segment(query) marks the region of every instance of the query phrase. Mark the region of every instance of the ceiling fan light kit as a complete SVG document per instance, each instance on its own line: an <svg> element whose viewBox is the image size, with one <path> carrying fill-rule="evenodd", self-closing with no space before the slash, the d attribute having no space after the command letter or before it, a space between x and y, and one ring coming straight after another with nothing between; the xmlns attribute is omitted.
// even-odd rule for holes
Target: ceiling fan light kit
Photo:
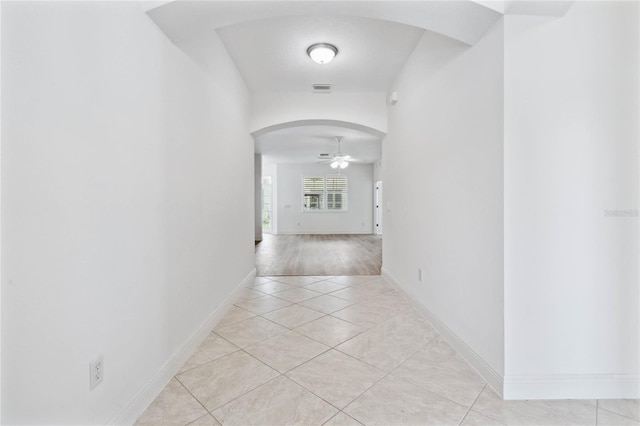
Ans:
<svg viewBox="0 0 640 426"><path fill-rule="evenodd" d="M328 154L320 154L320 158L319 156L318 159L324 160L323 163L329 163L331 168L341 170L347 168L349 165L349 161L354 161L349 155L345 155L341 153L340 146L341 140L344 138L340 136L336 136L335 138L338 144L338 152L335 153L332 158L328 158Z"/></svg>
<svg viewBox="0 0 640 426"><path fill-rule="evenodd" d="M319 64L325 64L331 62L338 53L338 49L334 45L327 43L317 43L312 45L307 49L307 53L311 59L315 62Z"/></svg>
<svg viewBox="0 0 640 426"><path fill-rule="evenodd" d="M349 164L346 160L342 159L336 161L334 161L329 165L334 169L338 168L343 169L347 168L349 165Z"/></svg>

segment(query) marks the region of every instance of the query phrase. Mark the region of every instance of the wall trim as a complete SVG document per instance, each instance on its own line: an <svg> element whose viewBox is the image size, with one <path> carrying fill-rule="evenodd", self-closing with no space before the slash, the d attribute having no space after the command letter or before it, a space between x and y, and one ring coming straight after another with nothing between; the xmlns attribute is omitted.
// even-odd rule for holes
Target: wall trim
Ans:
<svg viewBox="0 0 640 426"><path fill-rule="evenodd" d="M132 399L122 412L112 417L107 423L111 425L133 425L137 419L155 399L213 329L226 313L236 300L242 290L253 283L256 276L256 269L254 268L233 290L229 295L209 316L194 332L158 372Z"/></svg>
<svg viewBox="0 0 640 426"><path fill-rule="evenodd" d="M560 374L556 375L504 376L504 400L539 399L640 399L640 375L626 374Z"/></svg>
<svg viewBox="0 0 640 426"><path fill-rule="evenodd" d="M497 372L487 363L470 347L461 339L424 305L418 301L414 294L406 288L386 269L382 267L381 273L383 277L410 300L419 313L423 315L440 334L443 339L480 375L499 396L503 398L503 386L504 380L502 376Z"/></svg>
<svg viewBox="0 0 640 426"><path fill-rule="evenodd" d="M412 292L403 286L388 270L382 267L382 276L410 300L418 311L432 324L449 345L461 355L491 387L498 394L505 400L568 399L640 399L640 374L569 374L547 375L506 375L502 377L424 305L420 303Z"/></svg>

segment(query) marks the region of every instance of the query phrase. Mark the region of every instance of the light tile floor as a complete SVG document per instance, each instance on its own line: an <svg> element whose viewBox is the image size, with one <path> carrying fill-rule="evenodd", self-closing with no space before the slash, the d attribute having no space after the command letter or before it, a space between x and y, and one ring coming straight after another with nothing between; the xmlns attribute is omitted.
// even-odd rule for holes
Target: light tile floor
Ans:
<svg viewBox="0 0 640 426"><path fill-rule="evenodd" d="M491 389L412 307L409 303L380 276L350 277L257 277L254 286L243 291L236 303L136 423L140 425L435 425L633 425L640 426L640 401L631 400L502 401Z"/></svg>

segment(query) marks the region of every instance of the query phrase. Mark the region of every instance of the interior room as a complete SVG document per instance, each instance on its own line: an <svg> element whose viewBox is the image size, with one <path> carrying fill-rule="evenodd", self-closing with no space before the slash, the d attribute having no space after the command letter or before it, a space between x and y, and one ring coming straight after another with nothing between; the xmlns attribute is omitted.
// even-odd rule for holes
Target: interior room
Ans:
<svg viewBox="0 0 640 426"><path fill-rule="evenodd" d="M417 0L413 1L94 1L0 2L0 202L0 424L176 424L183 425L270 424L639 425L640 416L640 1ZM348 261L335 255L343 238L361 247Z"/></svg>

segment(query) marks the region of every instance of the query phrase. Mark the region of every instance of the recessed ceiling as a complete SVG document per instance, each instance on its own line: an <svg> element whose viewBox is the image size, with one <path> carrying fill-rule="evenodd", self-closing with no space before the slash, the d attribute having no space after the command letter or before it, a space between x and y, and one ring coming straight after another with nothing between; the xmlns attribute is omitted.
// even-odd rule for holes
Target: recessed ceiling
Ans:
<svg viewBox="0 0 640 426"><path fill-rule="evenodd" d="M317 158L321 153L326 153L331 156L337 152L337 143L334 136L343 136L341 144L341 152L356 159L355 163L373 163L380 159L381 153L381 142L380 138L361 131L337 126L320 125L293 127L278 130L256 137L256 153L262 154L264 163L311 163L320 162Z"/></svg>
<svg viewBox="0 0 640 426"><path fill-rule="evenodd" d="M333 91L365 92L370 91L386 92L417 44L424 30L410 26L387 21L350 16L319 15L315 16L287 16L242 23L217 29L219 36L251 91L297 91L312 92L312 83L331 83ZM331 63L321 65L312 61L307 54L307 49L310 45L323 42L331 43L339 49L338 54Z"/></svg>

